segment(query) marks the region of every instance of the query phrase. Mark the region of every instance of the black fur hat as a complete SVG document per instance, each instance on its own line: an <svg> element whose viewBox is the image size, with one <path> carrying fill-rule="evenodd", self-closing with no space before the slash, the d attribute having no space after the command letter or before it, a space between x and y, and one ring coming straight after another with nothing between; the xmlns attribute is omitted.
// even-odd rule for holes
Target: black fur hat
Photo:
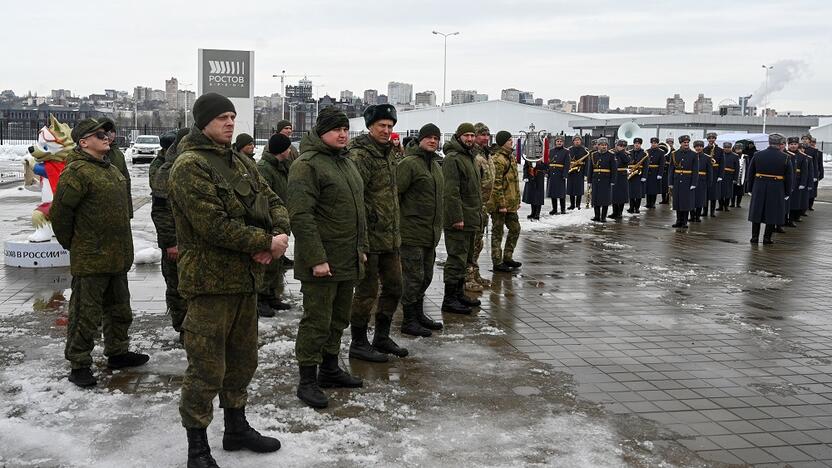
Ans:
<svg viewBox="0 0 832 468"><path fill-rule="evenodd" d="M390 104L381 104L377 105L372 105L366 108L363 115L367 129L374 123L379 120L386 119L392 120L395 124L397 121L397 113L395 107Z"/></svg>

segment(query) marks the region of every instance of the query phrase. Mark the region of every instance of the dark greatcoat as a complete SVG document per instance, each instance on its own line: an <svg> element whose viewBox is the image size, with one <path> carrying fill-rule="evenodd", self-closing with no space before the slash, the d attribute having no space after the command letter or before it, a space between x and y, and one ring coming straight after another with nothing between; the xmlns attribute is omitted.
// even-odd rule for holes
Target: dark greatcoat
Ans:
<svg viewBox="0 0 832 468"><path fill-rule="evenodd" d="M583 146L574 146L569 149L570 155L570 167L573 171L568 173L566 193L571 196L582 196L584 192L586 169L586 164L590 158L588 157L579 162L578 161L586 155L590 151Z"/></svg>
<svg viewBox="0 0 832 468"><path fill-rule="evenodd" d="M663 182L666 180L665 160L664 153L660 148L651 148L646 151L650 154L650 156L647 174L646 189L646 195L659 195L662 191Z"/></svg>
<svg viewBox="0 0 832 468"><path fill-rule="evenodd" d="M791 166L787 160L787 156L776 147L770 146L768 149L756 152L749 165L748 188L752 195L749 211L748 218L752 223L781 224L785 218L786 196L791 193L792 175Z"/></svg>
<svg viewBox="0 0 832 468"><path fill-rule="evenodd" d="M631 177L628 174L629 198L632 199L640 199L644 197L646 181L642 183L642 179L646 179L649 160L649 158L642 161L648 154L642 149L634 150L630 153L630 172L632 172L640 169L640 173Z"/></svg>
<svg viewBox="0 0 832 468"><path fill-rule="evenodd" d="M629 154L625 151L616 151L615 155L617 167L615 179L612 194L612 204L623 204L629 202L630 197L629 195L627 175L628 166L631 160Z"/></svg>
<svg viewBox="0 0 832 468"><path fill-rule="evenodd" d="M815 197L815 190L813 180L815 176L815 169L814 158L805 153L806 155L808 166L807 183L805 192L802 195L801 206L801 210L807 210L809 207L811 198Z"/></svg>
<svg viewBox="0 0 832 468"><path fill-rule="evenodd" d="M612 202L612 191L614 180L614 176L617 171L617 161L615 155L608 151L603 153L594 153L589 159L590 164L587 164L587 176L591 182L592 194L592 206L609 206Z"/></svg>
<svg viewBox="0 0 832 468"><path fill-rule="evenodd" d="M549 170L547 188L547 196L551 198L564 198L566 195L566 182L567 176L570 166L570 160L569 151L562 147L550 149L549 158Z"/></svg>
<svg viewBox="0 0 832 468"><path fill-rule="evenodd" d="M709 180L707 191L707 200L718 200L722 198L721 188L724 177L725 162L724 159L724 153L722 149L718 147L713 147L713 159L709 160L711 167L711 176ZM706 155L710 155L712 147L706 146L704 151Z"/></svg>
<svg viewBox="0 0 832 468"><path fill-rule="evenodd" d="M696 187L695 192L695 207L700 208L706 206L708 198L708 187L712 178L712 168L709 156L703 152L698 154L698 178L695 183Z"/></svg>
<svg viewBox="0 0 832 468"><path fill-rule="evenodd" d="M673 210L682 211L691 211L695 205L695 193L691 188L698 181L699 159L694 151L689 150L680 149L671 154L671 162L669 166L669 183L673 188L672 204Z"/></svg>
<svg viewBox="0 0 832 468"><path fill-rule="evenodd" d="M729 199L733 194L733 187L739 174L740 165L739 156L732 151L724 153L724 172L722 184L720 191L720 195L722 199Z"/></svg>
<svg viewBox="0 0 832 468"><path fill-rule="evenodd" d="M807 203L809 198L805 196L806 189L809 179L809 159L802 153L798 151L789 157L792 161L793 173L793 180L792 189L788 205L788 210L803 210L804 199ZM808 202L805 207L808 208Z"/></svg>
<svg viewBox="0 0 832 468"><path fill-rule="evenodd" d="M527 180L524 186L522 198L522 202L532 205L541 205L545 204L545 197L546 195L545 186L547 175L549 171L549 165L541 160L536 163L524 162L523 173L523 178Z"/></svg>

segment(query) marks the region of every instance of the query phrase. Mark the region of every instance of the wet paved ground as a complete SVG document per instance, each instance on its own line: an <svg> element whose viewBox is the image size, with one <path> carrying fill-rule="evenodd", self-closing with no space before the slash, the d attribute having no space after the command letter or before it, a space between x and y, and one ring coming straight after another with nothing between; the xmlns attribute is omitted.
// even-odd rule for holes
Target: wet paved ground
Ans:
<svg viewBox="0 0 832 468"><path fill-rule="evenodd" d="M227 454L220 449L221 420L209 432L216 457L223 466L680 466L756 465L761 466L832 466L832 346L828 337L832 321L827 315L830 287L828 239L832 204L820 203L796 231L776 237L776 246L749 246L745 208L711 218L683 233L668 228L674 219L667 207L604 225L580 224L522 234L515 258L525 263L519 273L494 275L494 287L482 295L483 307L476 317L445 316L445 332L429 339L401 339L414 356L383 365L343 362L367 381L364 390L331 392L332 406L321 413L303 407L294 396L293 344L300 312L298 306L280 318L260 320L260 367L252 386L250 412L253 425L281 438L285 448L271 456ZM0 466L182 466L184 438L175 408L185 360L164 311L163 281L156 264L136 266L129 274L134 308L133 345L152 354L150 365L130 372L108 372L98 348L95 354L99 387L91 391L78 390L65 380L67 369L62 354L69 272L0 268ZM0 238L24 231L30 209L25 195L4 198ZM438 319L442 293L439 266L426 310ZM148 205L137 209L134 229L149 236ZM143 168L134 169L137 198L144 198ZM290 300L298 301L299 284L289 280ZM480 259L485 269L489 263L487 250Z"/></svg>

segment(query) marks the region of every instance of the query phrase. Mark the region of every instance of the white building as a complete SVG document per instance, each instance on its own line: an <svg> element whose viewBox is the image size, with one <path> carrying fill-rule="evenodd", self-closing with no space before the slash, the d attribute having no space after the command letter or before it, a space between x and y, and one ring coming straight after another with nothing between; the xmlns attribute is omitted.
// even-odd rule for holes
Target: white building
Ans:
<svg viewBox="0 0 832 468"><path fill-rule="evenodd" d="M693 110L694 114L709 114L713 113L714 108L713 103L711 98L706 97L700 93L698 97L694 103L694 108Z"/></svg>
<svg viewBox="0 0 832 468"><path fill-rule="evenodd" d="M685 101L681 98L679 94L675 94L673 97L667 98L666 104L666 108L667 114L673 115L674 114L685 114Z"/></svg>
<svg viewBox="0 0 832 468"><path fill-rule="evenodd" d="M432 107L436 106L436 95L434 91L427 90L429 91L417 92L415 95L415 107Z"/></svg>
<svg viewBox="0 0 832 468"><path fill-rule="evenodd" d="M413 100L413 85L408 83L394 82L388 82L388 91L387 98L389 103L394 105L399 104L410 104Z"/></svg>

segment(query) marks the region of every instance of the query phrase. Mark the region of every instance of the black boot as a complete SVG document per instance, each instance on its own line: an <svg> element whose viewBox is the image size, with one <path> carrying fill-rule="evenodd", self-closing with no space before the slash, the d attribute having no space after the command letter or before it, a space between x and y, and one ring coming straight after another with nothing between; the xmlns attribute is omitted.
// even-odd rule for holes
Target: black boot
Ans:
<svg viewBox="0 0 832 468"><path fill-rule="evenodd" d="M772 239L772 236L774 232L778 232L775 227L774 225L766 224L764 235L763 244L766 245L770 245L774 243Z"/></svg>
<svg viewBox="0 0 832 468"><path fill-rule="evenodd" d="M551 198L552 208L549 213L551 215L556 215L557 213L557 199L555 198Z"/></svg>
<svg viewBox="0 0 832 468"><path fill-rule="evenodd" d="M472 313L472 308L462 303L457 296L456 291L456 283L445 283L445 291L441 309L444 312L468 315Z"/></svg>
<svg viewBox="0 0 832 468"><path fill-rule="evenodd" d="M752 223L752 236L750 240L751 244L758 244L759 242L759 235L761 226L760 223Z"/></svg>
<svg viewBox="0 0 832 468"><path fill-rule="evenodd" d="M113 369L119 369L129 367L135 367L143 365L149 361L149 355L145 354L128 351L128 352L108 358L107 367Z"/></svg>
<svg viewBox="0 0 832 468"><path fill-rule="evenodd" d="M460 302L470 307L478 307L481 305L481 301L477 299L472 299L465 295L464 290L464 280L462 280L457 283L457 296Z"/></svg>
<svg viewBox="0 0 832 468"><path fill-rule="evenodd" d="M424 327L430 330L439 330L443 329L443 323L433 320L424 313L424 305L423 300L416 304L416 317L418 322Z"/></svg>
<svg viewBox="0 0 832 468"><path fill-rule="evenodd" d="M510 259L504 259L503 263L513 269L519 268L522 266L522 262L515 261Z"/></svg>
<svg viewBox="0 0 832 468"><path fill-rule="evenodd" d="M683 222L682 221L682 211L676 211L676 222L671 226L674 228L680 228L684 226Z"/></svg>
<svg viewBox="0 0 832 468"><path fill-rule="evenodd" d="M710 217L715 217L716 204L716 200L711 200L710 203Z"/></svg>
<svg viewBox="0 0 832 468"><path fill-rule="evenodd" d="M616 219L617 215L618 208L618 204L613 204L612 207L612 213L606 216L603 218Z"/></svg>
<svg viewBox="0 0 832 468"><path fill-rule="evenodd" d="M387 362L388 358L387 355L376 351L370 343L367 337L367 326L357 326L353 325L351 328L352 338L349 350L349 357L370 362Z"/></svg>
<svg viewBox="0 0 832 468"><path fill-rule="evenodd" d="M576 200L577 200L576 204L576 208L579 210L581 210L581 206L582 196L578 195L580 196L576 196Z"/></svg>
<svg viewBox="0 0 832 468"><path fill-rule="evenodd" d="M568 209L570 211L575 209L575 201L576 197L572 195L569 196L570 200L570 205Z"/></svg>
<svg viewBox="0 0 832 468"><path fill-rule="evenodd" d="M432 335L431 331L423 326L418 319L418 309L416 304L408 305L402 305L403 317L401 328L401 333L413 336L428 337Z"/></svg>
<svg viewBox="0 0 832 468"><path fill-rule="evenodd" d="M287 310L291 309L291 305L283 302L280 299L272 290L268 297L268 301L267 299L268 304L273 310L278 311Z"/></svg>
<svg viewBox="0 0 832 468"><path fill-rule="evenodd" d="M210 448L207 438L207 432L205 428L200 429L186 429L188 444L188 453L187 468L219 468L216 462L211 455Z"/></svg>
<svg viewBox="0 0 832 468"><path fill-rule="evenodd" d="M270 306L268 302L268 297L264 295L258 294L257 301L257 312L259 317L270 318L275 317L276 313Z"/></svg>
<svg viewBox="0 0 832 468"><path fill-rule="evenodd" d="M363 386L362 379L355 377L343 370L339 366L338 359L338 355L332 354L324 353L322 357L322 363L319 368L317 378L318 386L322 388L359 388Z"/></svg>
<svg viewBox="0 0 832 468"><path fill-rule="evenodd" d="M376 316L375 331L372 346L378 351L383 353L392 354L400 358L405 357L409 354L408 349L398 346L389 336L391 324L391 318L377 314Z"/></svg>
<svg viewBox="0 0 832 468"><path fill-rule="evenodd" d="M89 367L84 367L86 368L72 369L70 374L68 378L69 381L80 387L89 387L97 385L97 381L93 375Z"/></svg>
<svg viewBox="0 0 832 468"><path fill-rule="evenodd" d="M280 449L281 445L278 439L272 437L264 436L250 426L245 415L245 408L225 408L224 413L225 429L223 437L223 449L227 451L234 451L242 449L246 449L258 453L267 453L274 452Z"/></svg>
<svg viewBox="0 0 832 468"><path fill-rule="evenodd" d="M563 197L559 199L561 214L566 214L566 201L565 197Z"/></svg>
<svg viewBox="0 0 832 468"><path fill-rule="evenodd" d="M605 205L601 207L601 212L599 220L601 223L605 223L606 221L609 205Z"/></svg>
<svg viewBox="0 0 832 468"><path fill-rule="evenodd" d="M493 271L496 272L509 273L512 271L512 267L505 263L504 261L494 266L493 266Z"/></svg>
<svg viewBox="0 0 832 468"><path fill-rule="evenodd" d="M318 381L318 368L314 365L309 366L299 366L299 382L296 394L299 399L312 408L326 408L328 405L328 399L319 386Z"/></svg>
<svg viewBox="0 0 832 468"><path fill-rule="evenodd" d="M595 206L593 207L595 215L591 220L596 222L600 222L601 220L600 215L601 217L600 211L601 213L601 207L599 206Z"/></svg>

